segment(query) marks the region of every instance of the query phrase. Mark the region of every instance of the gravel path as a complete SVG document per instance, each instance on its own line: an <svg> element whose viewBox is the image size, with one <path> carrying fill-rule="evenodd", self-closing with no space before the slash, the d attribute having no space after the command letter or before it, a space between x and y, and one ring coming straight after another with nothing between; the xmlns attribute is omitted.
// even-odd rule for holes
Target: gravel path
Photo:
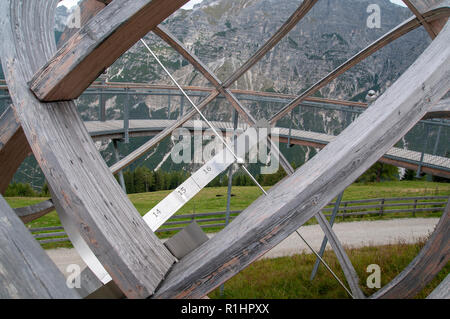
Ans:
<svg viewBox="0 0 450 319"><path fill-rule="evenodd" d="M399 242L413 243L430 234L439 220L438 218L404 218L397 219L374 221L345 222L335 224L333 228L342 244L348 247L355 247L376 246ZM288 256L305 252L311 252L295 232L261 258L274 258L284 256ZM59 249L46 250L47 253L63 273L67 276L66 270L68 265L73 264L78 264L82 269L86 266L74 249L61 248ZM300 227L299 231L302 235L315 250L319 250L324 234L318 225ZM331 249L329 243L326 248ZM210 238L215 234L209 234Z"/></svg>

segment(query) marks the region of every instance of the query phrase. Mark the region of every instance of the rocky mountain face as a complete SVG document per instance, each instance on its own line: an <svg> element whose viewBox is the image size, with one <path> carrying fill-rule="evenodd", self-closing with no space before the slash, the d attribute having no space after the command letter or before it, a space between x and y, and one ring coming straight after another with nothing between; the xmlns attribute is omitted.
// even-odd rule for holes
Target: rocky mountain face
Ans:
<svg viewBox="0 0 450 319"><path fill-rule="evenodd" d="M356 53L412 15L409 9L393 4L388 0L319 0L303 20L273 49L234 84L232 88L299 94ZM299 6L302 1L296 0L205 0L190 10L180 9L165 21L164 25L223 81L227 78L269 39ZM397 40L365 60L318 92L316 96L362 101L370 89L382 92L394 82L415 60L430 42L427 33L421 28ZM141 82L171 84L170 80L146 51L142 44L137 43L108 69L108 81ZM293 115L293 128L336 134L340 133L355 117L339 111L303 107ZM192 66L158 37L150 33L145 39L166 66L180 83L186 85L211 86ZM131 118L167 118L169 111L167 97L148 96L131 96ZM136 165L146 165L152 168L175 169L170 160L162 162L170 150L171 142L167 141ZM84 95L76 102L83 120L98 120L98 95ZM248 107L257 119L268 118L284 105L277 103L263 103L242 100L243 104ZM231 120L231 107L223 99L210 105L205 112L209 119L227 121ZM119 119L123 117L122 108L126 98L122 96L109 96L106 102L108 119ZM297 146L283 151L289 160L302 164L317 152L306 147ZM369 28L366 23L369 16L368 7L374 4L379 5L381 16L380 28ZM55 30L61 31L69 13L65 7L58 7ZM173 97L170 113L171 119L178 118L180 111L180 98ZM107 143L99 146L107 162L111 164L113 160L111 146ZM137 139L122 147L121 152L130 152L145 140ZM286 116L279 124L283 126L289 126L290 117ZM187 100L183 107L188 110ZM413 137L411 143L416 144Z"/></svg>
<svg viewBox="0 0 450 319"><path fill-rule="evenodd" d="M234 84L232 88L299 94L349 58L411 16L410 11L387 0L319 0L303 20L273 49ZM227 78L246 61L268 40L299 6L302 1L296 0L205 0L190 10L179 10L164 22L165 27L173 34L224 82ZM425 31L418 29L390 44L317 92L316 96L362 101L370 89L382 92L394 82L415 60L430 42ZM140 82L173 84L145 49L139 42L113 64L108 71L108 81ZM293 115L294 128L334 134L338 134L356 117L342 112L304 107ZM185 85L212 86L192 66L158 37L150 33L145 39L166 66L180 83ZM132 118L168 118L178 118L180 110L180 99L172 98L169 111L167 97L150 96L145 98L134 95L132 99ZM279 103L266 103L242 100L256 119L269 118L284 105ZM231 121L231 106L222 99L206 108L205 113L210 120ZM300 164L315 154L315 150L301 147L285 150L287 158ZM107 103L108 118L122 119L122 107L125 102L123 97L117 96L109 99ZM80 100L80 112L87 119L97 117L98 111L91 96ZM369 28L366 23L369 16L368 7L375 4L380 7L381 21L380 28ZM158 167L169 150L164 146L146 160L149 167ZM278 125L289 126L290 117L286 116ZM163 163L162 168L170 169L171 163ZM188 107L185 101L184 110Z"/></svg>
<svg viewBox="0 0 450 319"><path fill-rule="evenodd" d="M234 84L232 88L299 94L356 53L411 16L409 9L393 4L388 0L319 0L305 18L273 49ZM302 2L297 0L205 0L190 10L179 10L165 21L164 25L195 54L224 82L236 69L251 57L254 52L269 39ZM398 78L429 44L428 35L422 29L418 29L390 44L335 80L314 95L325 97L363 101L368 91L372 89L382 92ZM172 84L170 80L139 42L118 60L108 71L109 81L146 82ZM155 35L149 34L145 39L179 82L186 85L210 86L206 80L176 52ZM337 113L318 112L313 127L302 126L302 116L297 117L297 127L333 134L339 133L348 123L342 123L344 117ZM141 117L167 116L167 98L148 97L135 100L134 108L142 109ZM257 119L268 118L281 108L281 104L242 101ZM205 111L210 119L231 120L231 107L225 102L219 102ZM381 16L380 28L368 28L367 23L369 5L379 5ZM123 103L119 97L109 103L109 117L121 118L120 108L115 106ZM96 110L82 107L81 113L88 118L95 115Z"/></svg>
<svg viewBox="0 0 450 319"><path fill-rule="evenodd" d="M252 90L300 93L350 57L412 15L409 10L394 4L387 0L320 0L296 28L265 57L242 77L233 87ZM205 63L211 68L220 79L224 80L250 57L282 24L302 2L297 0L205 0L192 10L180 10L174 14L164 23L168 29ZM422 29L399 39L333 82L319 93L323 96L350 99L372 88L384 90L410 65L429 43L427 36ZM150 57L141 44L137 44L110 68L110 79L118 81L161 82L170 83ZM170 48L155 36L148 36L147 40L180 80L183 84L204 85L208 83L200 76ZM366 10L370 4L378 4L381 10L381 28L368 29L366 21L369 15Z"/></svg>

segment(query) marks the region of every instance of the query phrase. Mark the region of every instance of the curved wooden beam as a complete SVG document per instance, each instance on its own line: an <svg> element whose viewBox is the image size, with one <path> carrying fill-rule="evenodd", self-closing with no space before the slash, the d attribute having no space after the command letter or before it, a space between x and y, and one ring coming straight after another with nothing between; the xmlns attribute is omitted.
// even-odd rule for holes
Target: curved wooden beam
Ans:
<svg viewBox="0 0 450 319"><path fill-rule="evenodd" d="M427 110L440 100L450 87L450 24L447 24L440 34L410 68L365 112L311 160L302 166L291 176L286 178L270 189L267 196L258 198L223 230L207 242L189 254L174 266L153 297L158 298L200 298L233 276L283 240L316 214L374 163L424 116Z"/></svg>
<svg viewBox="0 0 450 319"><path fill-rule="evenodd" d="M28 156L32 153L25 135L21 127L20 122L15 116L13 106L11 105L0 118L0 194L4 194L15 173L27 156ZM84 14L81 19L81 24L84 25L88 20L105 6L96 0L86 0L81 3L81 9ZM66 41L73 30L68 28L59 39L65 42L64 37L66 37ZM49 27L53 27L52 22L49 21ZM45 63L45 61L39 61L39 63ZM7 86L5 88L7 91Z"/></svg>
<svg viewBox="0 0 450 319"><path fill-rule="evenodd" d="M435 33L430 24L426 21L422 15L412 3L410 0L403 0L403 1L405 4L412 12L418 19L428 33L431 38L432 39L434 39L436 37L437 33Z"/></svg>
<svg viewBox="0 0 450 319"><path fill-rule="evenodd" d="M445 6L450 6L450 0L408 0L416 8L420 15L424 17L427 15L427 11L440 7ZM437 35L442 29L447 21L448 17L444 17L438 20L434 20L428 23L432 29L433 33Z"/></svg>
<svg viewBox="0 0 450 319"><path fill-rule="evenodd" d="M141 38L189 0L174 0L170 1L160 0L123 0L121 1L113 1L96 15L62 46L58 51L30 80L30 88L41 101L52 101L71 100L76 98L109 66Z"/></svg>
<svg viewBox="0 0 450 319"><path fill-rule="evenodd" d="M271 125L275 125L277 121L287 114L296 107L309 96L313 94L328 84L342 74L347 71L360 62L396 39L404 35L420 26L420 22L416 17L412 17L407 20L380 38L345 62L316 83L276 113L270 120ZM425 17L426 21L433 21L450 15L450 7L444 4L444 6L431 10Z"/></svg>
<svg viewBox="0 0 450 319"><path fill-rule="evenodd" d="M23 207L13 209L16 214L22 221L25 224L37 219L55 210L52 200L47 200L40 203L34 205Z"/></svg>
<svg viewBox="0 0 450 319"><path fill-rule="evenodd" d="M30 155L31 151L27 140L18 120L16 118L12 107L8 107L8 109L4 112L0 118L0 194L4 194L15 173L25 158Z"/></svg>
<svg viewBox="0 0 450 319"><path fill-rule="evenodd" d="M422 119L446 118L450 118L450 98L449 98L439 101Z"/></svg>
<svg viewBox="0 0 450 319"><path fill-rule="evenodd" d="M449 232L450 226L450 199L432 235L420 252L408 266L396 277L389 283L376 292L371 298L412 298L418 294L437 274L448 262L450 258Z"/></svg>
<svg viewBox="0 0 450 319"><path fill-rule="evenodd" d="M0 194L0 197L0 279L0 299L38 299L47 298L70 299L77 299L81 297L74 290L67 287L65 278L48 256L32 236L29 231L16 215L6 202Z"/></svg>
<svg viewBox="0 0 450 319"><path fill-rule="evenodd" d="M139 214L118 185L91 140L73 102L40 103L26 85L35 72L56 50L53 28L50 22L54 17L55 1L43 2L19 0L5 0L0 2L1 39L3 44L0 49L3 67L17 115L35 156L53 192L52 197L60 215L64 215L77 230L83 240L97 257L124 294L131 298L146 297L150 296L174 261L173 257L144 222Z"/></svg>

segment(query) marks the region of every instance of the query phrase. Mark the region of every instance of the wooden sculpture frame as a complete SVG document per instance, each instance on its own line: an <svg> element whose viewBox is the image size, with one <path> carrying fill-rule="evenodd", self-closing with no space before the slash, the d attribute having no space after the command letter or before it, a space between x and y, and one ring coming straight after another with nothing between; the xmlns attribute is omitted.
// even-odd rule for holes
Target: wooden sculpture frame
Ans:
<svg viewBox="0 0 450 319"><path fill-rule="evenodd" d="M188 0L128 0L100 1L87 12L84 26L57 49L53 33L53 21L57 0L40 1L4 0L0 3L1 61L14 107L7 110L0 119L0 189L3 193L16 170L27 155L33 153L49 184L53 202L59 214L67 220L98 259L121 291L127 298L201 298L250 264L283 240L315 215L337 254L354 296L364 299L355 272L335 235L320 210L379 159L442 99L450 87L450 23L446 22L450 12L449 0L415 0L405 1L415 15L344 63L295 99L270 119L272 125L319 89L374 52L422 24L433 39L432 43L408 70L365 112L311 160L295 171L281 155L281 163L289 176L269 190L268 196L258 198L226 228L178 262L147 226L112 176L142 155L196 114L192 111L109 169L98 152L77 112L73 101L109 66L144 35L152 31L183 55L215 88L198 106L201 110L221 93L249 126L257 122L228 88L280 41L310 10L318 0L305 0L283 26L244 64L223 83L194 55L166 29L159 24ZM411 297L418 293L449 260L448 228L450 204L448 204L434 233L420 254L399 276L371 297L376 298ZM75 298L73 291L52 283L63 278L24 268L24 272L38 279L31 284L38 287L31 291L12 270L0 279L17 288L0 293L1 297L54 297ZM9 234L20 230L28 243L31 239L1 197L0 213L15 221L0 232L0 244L7 245ZM23 249L27 255L11 249L7 254L47 265L52 263L32 244ZM44 289L57 290L52 294L43 294ZM30 209L37 217L40 210Z"/></svg>

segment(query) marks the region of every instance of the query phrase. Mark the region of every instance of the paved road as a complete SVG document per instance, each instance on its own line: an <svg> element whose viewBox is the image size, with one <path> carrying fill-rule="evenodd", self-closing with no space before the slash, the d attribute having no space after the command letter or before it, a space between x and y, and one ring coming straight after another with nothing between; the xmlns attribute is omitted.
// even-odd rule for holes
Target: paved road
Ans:
<svg viewBox="0 0 450 319"><path fill-rule="evenodd" d="M358 247L382 245L399 242L413 243L430 234L439 220L438 218L405 218L398 219L375 221L365 221L336 223L333 228L338 237L346 247ZM261 258L274 258L282 256L288 256L305 252L311 252L295 232ZM59 248L61 249L46 250L48 254L62 272L67 276L66 270L68 265L73 264L78 264L81 268L85 268L85 264L74 249ZM323 233L318 225L300 227L299 231L302 235L317 252L319 250L323 237ZM331 249L329 244L326 248Z"/></svg>

